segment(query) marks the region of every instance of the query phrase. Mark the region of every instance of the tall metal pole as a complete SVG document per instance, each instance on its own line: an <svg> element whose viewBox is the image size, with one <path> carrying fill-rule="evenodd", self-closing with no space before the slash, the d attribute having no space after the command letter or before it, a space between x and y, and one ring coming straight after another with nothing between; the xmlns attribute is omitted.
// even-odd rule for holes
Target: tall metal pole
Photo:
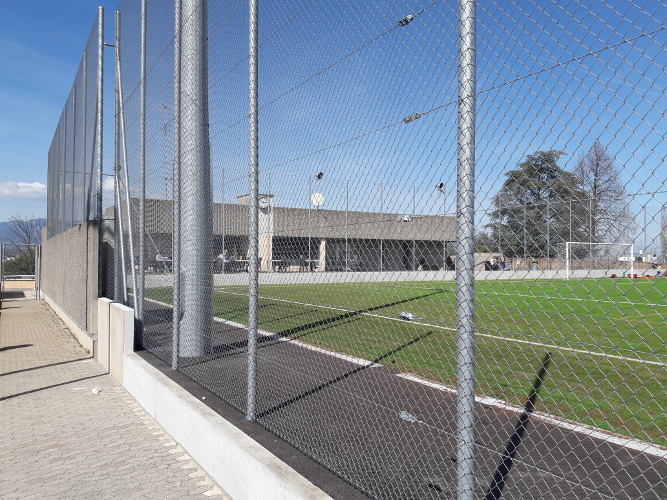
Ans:
<svg viewBox="0 0 667 500"><path fill-rule="evenodd" d="M225 252L225 228L226 230L225 221L225 171L223 167L221 176L222 180L221 195L222 199L221 210L221 253L223 256L223 261L221 264L221 273L224 274L225 272L225 264L224 260Z"/></svg>
<svg viewBox="0 0 667 500"><path fill-rule="evenodd" d="M527 260L526 262L527 256L527 244L526 231L527 215L527 211L526 204L524 204L523 207L524 211L523 232L523 250L524 264L525 264L527 269L528 269Z"/></svg>
<svg viewBox="0 0 667 500"><path fill-rule="evenodd" d="M568 241L572 242L572 200L570 197L569 202L569 237Z"/></svg>
<svg viewBox="0 0 667 500"><path fill-rule="evenodd" d="M413 204L412 211L413 217L411 225L412 233L412 257L411 270L413 271L417 270L416 261L416 244L415 240L416 226L416 186L413 185Z"/></svg>
<svg viewBox="0 0 667 500"><path fill-rule="evenodd" d="M312 204L310 198L313 193L313 179L308 175L308 269L310 272L310 260L312 259L311 255L310 244L310 237L312 229L310 222L310 209Z"/></svg>
<svg viewBox="0 0 667 500"><path fill-rule="evenodd" d="M82 142L81 151L81 170L82 174L81 205L81 219L82 223L87 221L88 219L86 211L86 167L87 163L86 159L87 151L87 52L84 51L82 63L83 77L82 94L83 92L82 103L82 115L81 126L82 130L81 135Z"/></svg>
<svg viewBox="0 0 667 500"><path fill-rule="evenodd" d="M443 200L443 270L447 270L447 236L446 205L446 187L443 186L442 190Z"/></svg>
<svg viewBox="0 0 667 500"><path fill-rule="evenodd" d="M593 221L592 214L592 200L593 199L589 198L589 269L592 269L593 263L593 228L592 219Z"/></svg>
<svg viewBox="0 0 667 500"><path fill-rule="evenodd" d="M121 151L120 140L122 136L121 129L121 99L120 90L121 82L119 76L121 28L121 15L120 11L116 11L115 16L115 71L116 75L115 82L115 132L114 136L115 154L114 182L115 200L114 228L115 242L115 275L114 279L115 289L115 300L127 305L128 301L127 295L125 249L124 240L124 231L122 215L120 187L120 177Z"/></svg>
<svg viewBox="0 0 667 500"><path fill-rule="evenodd" d="M474 204L476 93L476 0L458 0L459 22L458 87L457 188L457 252L458 262L456 266L457 300L457 495L458 500L473 500L475 487L475 407L474 276Z"/></svg>
<svg viewBox="0 0 667 500"><path fill-rule="evenodd" d="M119 42L116 47L116 55L117 59L116 72L118 92L120 127L120 134L122 142L122 153L125 195L125 205L127 217L127 224L128 246L130 264L132 280L132 290L135 302L136 302L137 286L137 282L134 246L134 233L133 228L129 179L129 164L128 160L124 110L125 108L123 93L120 45ZM117 17L120 26L120 12L117 10ZM136 304L133 304L136 319ZM124 278L127 271L124 266ZM122 219L122 210L120 213Z"/></svg>
<svg viewBox="0 0 667 500"><path fill-rule="evenodd" d="M76 155L76 122L77 100L77 86L75 83L72 90L72 141L71 164L71 191L70 195L71 201L70 228L74 227L75 200L76 196L75 187Z"/></svg>
<svg viewBox="0 0 667 500"><path fill-rule="evenodd" d="M138 238L139 250L138 263L139 273L135 295L135 316L137 320L136 330L137 334L136 342L138 346L143 346L144 320L145 258L145 207L146 185L146 54L147 32L147 0L141 0L141 24L140 57L140 108L139 181L139 191Z"/></svg>
<svg viewBox="0 0 667 500"><path fill-rule="evenodd" d="M380 260L379 267L380 271L384 271L383 254L383 236L384 232L383 215L383 185L381 182L380 187L380 253Z"/></svg>
<svg viewBox="0 0 667 500"><path fill-rule="evenodd" d="M249 235L249 292L248 335L248 371L247 404L246 419L251 421L256 419L256 393L257 341L258 313L258 222L258 4L257 0L249 0L249 160L250 204L249 216L250 220Z"/></svg>
<svg viewBox="0 0 667 500"><path fill-rule="evenodd" d="M345 271L348 271L349 267L348 262L348 222L349 200L349 180L346 180L346 198L345 221Z"/></svg>
<svg viewBox="0 0 667 500"><path fill-rule="evenodd" d="M179 352L182 357L200 356L210 352L212 319L213 273L213 234L208 101L208 0L181 0L181 93L180 126L181 140L180 151L181 173L181 220L182 226L181 243L180 269L173 271L182 273L182 302Z"/></svg>
<svg viewBox="0 0 667 500"><path fill-rule="evenodd" d="M547 201L547 254L547 269L551 269L550 256L550 206L548 198Z"/></svg>
<svg viewBox="0 0 667 500"><path fill-rule="evenodd" d="M104 35L104 8L98 7L98 42L96 90L96 142L94 146L95 150L96 158L97 192L96 203L96 216L98 224L98 249L100 257L98 267L98 296L102 297L107 295L106 286L106 256L103 252L103 242L105 225L103 219L103 108L103 93Z"/></svg>
<svg viewBox="0 0 667 500"><path fill-rule="evenodd" d="M177 370L179 366L180 340L181 298L181 200L181 75L181 39L182 35L181 16L182 7L181 0L175 0L174 71L174 157L172 179L173 213L172 234L172 278L173 282L172 357L172 369Z"/></svg>

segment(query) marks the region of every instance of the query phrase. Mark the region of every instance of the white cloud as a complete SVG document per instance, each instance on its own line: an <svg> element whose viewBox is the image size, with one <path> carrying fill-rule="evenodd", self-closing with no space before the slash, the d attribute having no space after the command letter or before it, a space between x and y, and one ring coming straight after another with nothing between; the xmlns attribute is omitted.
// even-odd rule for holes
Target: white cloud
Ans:
<svg viewBox="0 0 667 500"><path fill-rule="evenodd" d="M47 186L39 182L31 182L33 183L8 181L6 182L0 182L0 197L4 197L26 199L40 199L46 197L47 191Z"/></svg>

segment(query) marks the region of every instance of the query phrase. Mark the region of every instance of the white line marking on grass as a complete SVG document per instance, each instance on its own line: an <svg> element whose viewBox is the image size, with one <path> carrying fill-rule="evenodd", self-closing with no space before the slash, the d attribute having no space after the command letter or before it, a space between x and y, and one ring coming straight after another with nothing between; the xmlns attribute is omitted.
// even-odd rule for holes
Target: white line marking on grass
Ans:
<svg viewBox="0 0 667 500"><path fill-rule="evenodd" d="M615 304L624 304L636 306L663 307L667 307L667 304L662 304L644 303L625 301L614 301L590 298L568 297L555 297L544 295L537 295L515 294L505 292L477 291L476 295L502 296L519 297L535 299L564 300L575 300L581 302L589 302Z"/></svg>
<svg viewBox="0 0 667 500"><path fill-rule="evenodd" d="M659 458L667 459L667 448L657 445L650 444L637 439L627 438L615 434L604 432L597 428L565 419L557 418L551 415L539 411L535 411L531 414L541 420L547 423L588 436L592 438L598 439L630 449L655 456ZM497 399L484 396L475 396L476 403L492 406L503 410L507 410L518 413L523 412L525 408ZM415 382L452 394L456 394L456 389L445 385L431 382L410 374L399 374L398 377Z"/></svg>
<svg viewBox="0 0 667 500"><path fill-rule="evenodd" d="M667 459L667 448L651 444L635 439L622 437L611 433L606 433L594 427L558 418L542 412L533 412L533 415L543 421L559 427L597 439L660 458ZM360 366L373 367L383 366L368 360L313 346L287 337L283 337L278 334L258 329L258 333L264 336L271 337L283 342L289 342L307 349L344 360ZM523 408L498 399L484 396L475 396L476 402L497 408L517 412L522 412ZM440 384L435 383L407 373L399 373L397 377L446 392L456 394L456 389ZM213 316L214 321L243 329L247 329L246 325ZM168 307L173 305L146 298L146 300ZM436 325L424 325L433 326L437 328L444 328ZM445 328L449 330L455 329Z"/></svg>
<svg viewBox="0 0 667 500"><path fill-rule="evenodd" d="M325 354L362 366L370 367L381 366L376 363L360 358L340 353L311 345L288 337L284 337L278 334L263 330L258 329L258 333L263 336L273 338L279 341L293 343L307 349ZM214 321L226 324L242 329L247 329L247 325L223 319L224 318L214 317Z"/></svg>
<svg viewBox="0 0 667 500"><path fill-rule="evenodd" d="M475 335L482 337L537 346L593 356L615 359L643 364L647 364L662 367L667 367L667 363L639 359L586 350L579 349L531 341L476 332ZM301 302L264 296L259 296L260 299L264 299L331 310L342 312L354 313L388 320L401 322L455 332L455 328L416 321L411 321L407 322L397 317L385 316L371 313L314 304L305 302ZM226 291L224 292L233 295L247 296L247 294Z"/></svg>

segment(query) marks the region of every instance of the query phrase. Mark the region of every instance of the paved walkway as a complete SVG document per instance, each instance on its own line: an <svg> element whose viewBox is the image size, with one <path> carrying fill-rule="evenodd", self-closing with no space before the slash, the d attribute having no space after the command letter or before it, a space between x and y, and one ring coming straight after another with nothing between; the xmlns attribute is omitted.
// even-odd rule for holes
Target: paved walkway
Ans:
<svg viewBox="0 0 667 500"><path fill-rule="evenodd" d="M0 498L79 499L157 498L162 499L203 498L230 499L184 451L76 341L65 326L43 301L4 301L0 317L0 464Z"/></svg>

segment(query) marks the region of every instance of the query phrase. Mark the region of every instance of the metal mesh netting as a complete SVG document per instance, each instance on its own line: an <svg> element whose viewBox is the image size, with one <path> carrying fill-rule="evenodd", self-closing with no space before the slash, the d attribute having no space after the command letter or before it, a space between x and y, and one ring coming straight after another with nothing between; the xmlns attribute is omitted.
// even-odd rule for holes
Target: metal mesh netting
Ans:
<svg viewBox="0 0 667 500"><path fill-rule="evenodd" d="M255 46L248 3L157 0L121 3L117 35L115 201L105 204L106 213L116 212L110 245L116 249L112 271L115 298L133 304L141 327L138 342L373 498L667 498L667 360L665 228L665 6L652 1L527 2L260 2L259 28ZM258 51L258 103L253 102L255 59ZM50 190L66 189L59 177L50 175Z"/></svg>
<svg viewBox="0 0 667 500"><path fill-rule="evenodd" d="M54 236L85 221L98 219L97 204L99 189L99 151L97 147L101 132L96 122L98 111L99 26L99 19L94 23L71 90L57 126L48 154L48 192L47 213L49 236Z"/></svg>

